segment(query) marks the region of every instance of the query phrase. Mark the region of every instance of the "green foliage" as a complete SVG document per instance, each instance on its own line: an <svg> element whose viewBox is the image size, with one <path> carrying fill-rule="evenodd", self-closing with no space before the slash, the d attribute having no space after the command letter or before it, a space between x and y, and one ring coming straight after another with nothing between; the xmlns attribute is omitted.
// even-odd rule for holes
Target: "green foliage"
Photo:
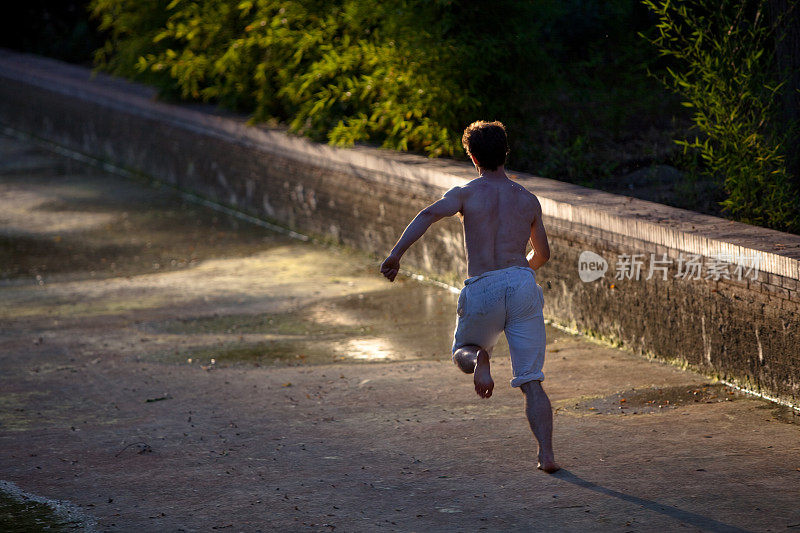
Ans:
<svg viewBox="0 0 800 533"><path fill-rule="evenodd" d="M157 85L164 91L172 85L171 80L165 75L145 75L135 67L143 55L153 50L155 38L166 21L168 0L91 0L90 9L94 17L99 20L99 29L108 33L109 38L102 47L95 51L94 58L95 63L107 71L117 75L126 76Z"/></svg>
<svg viewBox="0 0 800 533"><path fill-rule="evenodd" d="M449 2L344 0L332 1L308 0L283 1L247 0L164 1L93 0L92 7L103 28L112 31L111 39L97 54L98 65L113 72L155 81L167 92L175 90L182 98L201 98L252 112L255 121L273 118L288 122L293 131L342 145L369 139L389 148L423 151L431 155L454 154L460 150L459 131L465 116L474 115L478 102L452 73L459 71L463 57L455 40L443 35L441 11Z"/></svg>
<svg viewBox="0 0 800 533"><path fill-rule="evenodd" d="M573 80L572 72L558 65L557 58L593 71L606 59L604 53L589 53L607 48L608 33L623 34L614 23L636 5L636 0L588 0L521 2L513 0L172 0L91 0L92 12L111 37L95 56L99 68L158 85L165 94L187 99L202 99L252 113L254 121L279 120L295 132L346 146L362 140L395 149L420 151L432 156L460 154L460 132L474 119L501 119L512 128L525 129L530 105L562 80ZM514 153L525 150L521 142Z"/></svg>
<svg viewBox="0 0 800 533"><path fill-rule="evenodd" d="M730 217L749 223L796 232L800 231L800 198L786 164L787 140L791 138L788 132L777 126L778 100L775 96L782 84L773 66L773 48L774 30L765 17L767 0L688 0L681 2L666 0L643 0L644 4L658 16L657 35L650 40L672 64L662 81L685 98L684 105L693 111L693 122L700 135L691 140L677 141L686 150L697 151L702 161L701 172L723 183L727 197L721 202L724 210Z"/></svg>

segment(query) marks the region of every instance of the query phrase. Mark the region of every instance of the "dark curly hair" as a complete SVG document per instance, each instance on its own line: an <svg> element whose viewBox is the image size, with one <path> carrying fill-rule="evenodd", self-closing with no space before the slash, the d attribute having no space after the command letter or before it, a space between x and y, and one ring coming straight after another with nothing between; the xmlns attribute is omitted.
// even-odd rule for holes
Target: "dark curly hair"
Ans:
<svg viewBox="0 0 800 533"><path fill-rule="evenodd" d="M503 124L498 121L491 122L477 121L469 125L465 130L462 137L462 144L467 154L475 157L479 167L489 170L496 170L498 166L504 165L509 151L506 132Z"/></svg>

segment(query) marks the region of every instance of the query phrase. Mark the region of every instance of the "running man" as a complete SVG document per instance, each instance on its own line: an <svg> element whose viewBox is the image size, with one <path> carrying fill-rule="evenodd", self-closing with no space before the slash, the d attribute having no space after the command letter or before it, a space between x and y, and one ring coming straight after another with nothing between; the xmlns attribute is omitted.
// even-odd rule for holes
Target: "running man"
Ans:
<svg viewBox="0 0 800 533"><path fill-rule="evenodd" d="M535 271L549 260L550 251L542 219L542 209L536 196L508 178L504 169L508 148L506 132L502 123L478 121L466 128L461 141L480 176L461 187L453 187L439 200L422 210L407 227L379 270L392 282L397 276L401 257L412 244L418 240L433 223L445 217L459 214L464 228L468 276L458 298L457 319L452 349L454 362L464 373L473 373L475 390L482 399L491 397L494 386L490 371L490 357L501 332L505 332L509 346L513 373L512 386L520 388L525 398L525 411L532 431L539 445L538 468L548 473L557 472L552 446L552 411L549 399L541 385L546 341L542 310L543 296L541 288L536 282ZM533 248L526 258L525 251L528 240Z"/></svg>

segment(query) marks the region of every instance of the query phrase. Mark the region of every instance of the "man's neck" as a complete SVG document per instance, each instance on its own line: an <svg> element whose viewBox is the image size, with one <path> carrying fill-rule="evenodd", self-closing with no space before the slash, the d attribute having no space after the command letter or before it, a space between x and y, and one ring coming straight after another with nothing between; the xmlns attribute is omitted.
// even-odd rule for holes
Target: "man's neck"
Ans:
<svg viewBox="0 0 800 533"><path fill-rule="evenodd" d="M497 167L497 169L493 170L484 169L479 167L477 169L480 177L485 178L491 180L503 179L507 179L507 178L503 165Z"/></svg>

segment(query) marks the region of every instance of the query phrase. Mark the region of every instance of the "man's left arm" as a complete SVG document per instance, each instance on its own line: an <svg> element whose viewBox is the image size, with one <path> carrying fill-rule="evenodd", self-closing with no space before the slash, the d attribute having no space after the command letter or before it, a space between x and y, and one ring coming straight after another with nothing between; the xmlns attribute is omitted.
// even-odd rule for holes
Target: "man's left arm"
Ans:
<svg viewBox="0 0 800 533"><path fill-rule="evenodd" d="M461 187L453 187L444 194L442 198L420 211L406 228L388 256L382 264L380 269L383 275L391 281L394 280L399 270L399 261L408 248L422 236L432 224L445 217L454 215L462 210L462 192Z"/></svg>
<svg viewBox="0 0 800 533"><path fill-rule="evenodd" d="M547 236L542 219L542 210L537 198L534 205L534 212L535 218L531 226L530 242L532 246L532 251L527 255L528 264L533 270L537 270L549 260L550 256L550 250Z"/></svg>

